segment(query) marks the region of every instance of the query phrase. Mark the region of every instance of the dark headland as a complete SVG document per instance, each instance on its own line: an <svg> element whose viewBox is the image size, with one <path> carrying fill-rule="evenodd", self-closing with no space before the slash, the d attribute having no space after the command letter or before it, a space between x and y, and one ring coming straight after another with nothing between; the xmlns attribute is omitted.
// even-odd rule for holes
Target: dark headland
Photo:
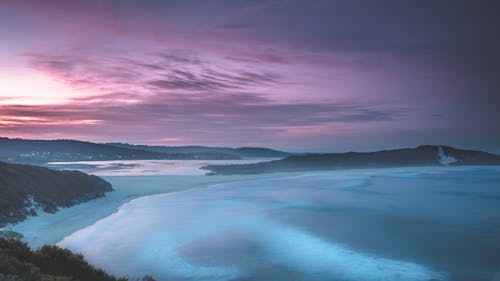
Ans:
<svg viewBox="0 0 500 281"><path fill-rule="evenodd" d="M267 148L251 147L232 148L228 147L184 146L160 146L138 145L123 143L106 143L106 144L75 140L41 140L15 139L0 137L0 161L31 164L45 164L49 162L99 161L112 160L237 160L245 158L281 158L292 155L288 153Z"/></svg>
<svg viewBox="0 0 500 281"><path fill-rule="evenodd" d="M365 168L403 167L408 166L441 166L494 165L500 165L500 156L486 152L480 151L459 149L448 146L427 145L423 145L415 148L410 148L378 151L374 152L355 152L339 153L317 154L295 155L279 160L250 164L224 165L209 165L201 168L212 172L209 174L250 174L283 172L342 169Z"/></svg>
<svg viewBox="0 0 500 281"><path fill-rule="evenodd" d="M140 145L136 145L124 143L105 143L108 145L124 148L141 150L161 153L182 154L202 154L206 153L210 154L231 155L242 158L283 158L291 155L291 153L276 150L267 148L255 147L241 147L237 148L227 147L218 147L196 146L160 146Z"/></svg>
<svg viewBox="0 0 500 281"><path fill-rule="evenodd" d="M83 173L78 171L62 170L59 171L37 166L16 164L0 162L0 227L8 223L15 223L24 220L27 216L36 215L38 209L48 212L55 212L61 207L67 207L96 198L103 197L105 193L112 190L111 184L99 177Z"/></svg>
<svg viewBox="0 0 500 281"><path fill-rule="evenodd" d="M132 148L74 140L32 140L20 139L0 138L0 161L34 164L44 164L49 162L88 161L119 160L223 160L242 159L238 155L223 153L211 152L187 153L180 153L174 152L170 153Z"/></svg>

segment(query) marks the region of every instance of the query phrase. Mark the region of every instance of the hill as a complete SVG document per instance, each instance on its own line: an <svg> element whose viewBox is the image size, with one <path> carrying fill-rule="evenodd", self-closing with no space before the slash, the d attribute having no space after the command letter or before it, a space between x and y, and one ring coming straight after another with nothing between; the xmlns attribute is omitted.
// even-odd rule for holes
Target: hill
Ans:
<svg viewBox="0 0 500 281"><path fill-rule="evenodd" d="M16 164L0 162L0 226L21 221L30 215L36 215L39 208L47 212L55 212L60 207L66 207L90 200L96 198L104 196L104 193L112 190L111 184L104 180L96 176L88 175L82 172L65 170L58 171L36 166Z"/></svg>
<svg viewBox="0 0 500 281"><path fill-rule="evenodd" d="M124 143L108 143L105 145L109 145L122 148L135 149L154 152L167 153L197 153L195 154L205 153L228 154L243 158L282 158L292 155L286 152L266 148L254 147L242 147L238 148L222 147L191 146L159 146L139 145L135 145Z"/></svg>
<svg viewBox="0 0 500 281"><path fill-rule="evenodd" d="M248 174L297 171L341 169L389 167L416 166L469 165L500 165L500 156L481 151L467 150L462 150L447 146L424 145L414 148L410 148L363 153L357 152L301 155L292 156L279 160L252 164L232 165L209 165L201 168L209 170L216 174Z"/></svg>
<svg viewBox="0 0 500 281"><path fill-rule="evenodd" d="M173 160L184 159L182 160L209 159L240 159L240 157L231 154L217 153L181 153L176 152L170 153L129 148L103 144L98 144L89 142L73 140L30 140L20 139L0 138L0 160L11 162L39 164L50 162L111 160L164 159Z"/></svg>
<svg viewBox="0 0 500 281"><path fill-rule="evenodd" d="M127 281L127 278L117 278L106 273L100 269L95 268L86 261L82 255L73 254L68 250L60 248L56 246L44 246L34 251L29 248L26 244L18 240L0 238L0 280L5 281L78 281ZM152 277L147 276L141 279L143 281L155 281Z"/></svg>

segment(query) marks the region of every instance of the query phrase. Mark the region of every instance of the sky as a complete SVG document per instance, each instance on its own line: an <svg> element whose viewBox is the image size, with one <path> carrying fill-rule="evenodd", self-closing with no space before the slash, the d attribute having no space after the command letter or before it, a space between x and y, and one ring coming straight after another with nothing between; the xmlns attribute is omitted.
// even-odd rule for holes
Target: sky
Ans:
<svg viewBox="0 0 500 281"><path fill-rule="evenodd" d="M261 146L285 150L318 152L363 151L430 144L441 144L500 153L500 4L496 1L370 1L299 1L287 0L265 1L130 1L0 0L0 136L39 139L77 139L98 142L121 142L162 145Z"/></svg>

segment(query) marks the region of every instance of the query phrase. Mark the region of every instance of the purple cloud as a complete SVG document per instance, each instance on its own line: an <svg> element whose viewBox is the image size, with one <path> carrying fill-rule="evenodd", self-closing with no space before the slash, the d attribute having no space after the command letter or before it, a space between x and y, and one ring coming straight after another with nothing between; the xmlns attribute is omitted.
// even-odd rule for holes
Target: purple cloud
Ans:
<svg viewBox="0 0 500 281"><path fill-rule="evenodd" d="M497 150L500 137L497 129L500 56L500 37L496 35L498 19L495 1L456 1L452 4L432 1L405 2L384 0L380 2L304 1L148 1L144 2L100 1L7 1L2 2L0 30L6 37L1 48L0 78L7 77L0 89L0 134L49 137L80 137L85 139L148 142L164 140L181 140L186 143L233 145L269 144L295 149L329 149L337 139L346 139L334 146L339 149L355 143L361 148L373 148L372 141L405 144L420 142L445 143ZM72 92L63 103L34 105L23 103L23 91L17 91L9 76L32 77L34 72L58 81ZM38 90L33 82L33 92Z"/></svg>

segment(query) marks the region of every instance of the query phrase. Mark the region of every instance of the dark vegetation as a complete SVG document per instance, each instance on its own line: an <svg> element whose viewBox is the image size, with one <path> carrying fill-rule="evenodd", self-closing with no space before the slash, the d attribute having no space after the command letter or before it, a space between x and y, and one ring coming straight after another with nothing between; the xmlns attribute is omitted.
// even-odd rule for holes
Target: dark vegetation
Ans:
<svg viewBox="0 0 500 281"><path fill-rule="evenodd" d="M104 180L96 176L88 175L82 172L65 170L58 171L36 166L16 164L0 162L0 226L21 221L30 215L36 215L36 209L40 208L47 212L55 212L60 207L67 207L96 198L104 196L106 192L112 190L111 184Z"/></svg>
<svg viewBox="0 0 500 281"><path fill-rule="evenodd" d="M390 167L415 166L436 166L443 165L440 161L439 149L441 149L445 156L456 158L456 162L448 164L453 166L468 165L500 165L500 156L481 151L463 150L447 146L443 146L424 145L415 148L411 148L363 153L354 152L342 153L320 154L312 154L291 156L284 159L266 162L252 164L230 165L209 165L201 168L209 170L216 174L249 174L279 172L338 169L361 168Z"/></svg>
<svg viewBox="0 0 500 281"><path fill-rule="evenodd" d="M208 159L242 159L237 155L215 152L174 152L170 153L164 152L144 150L135 148L120 147L111 145L71 140L30 140L18 139L0 138L0 160L11 162L39 164L50 162L65 161L85 161L108 160L132 160L167 159L176 160L181 159L185 160Z"/></svg>
<svg viewBox="0 0 500 281"><path fill-rule="evenodd" d="M33 251L24 243L15 239L8 239L0 238L0 280L3 281L126 281L131 279L125 278L117 278L106 273L102 270L98 269L87 263L83 256L74 254L68 250L60 248L56 246L44 246L37 250ZM146 281L155 281L152 277L147 276L139 280Z"/></svg>
<svg viewBox="0 0 500 281"><path fill-rule="evenodd" d="M232 155L243 158L281 158L286 157L292 154L285 152L266 148L252 147L231 148L229 147L216 147L194 146L157 146L139 145L135 145L123 143L108 143L108 145L124 148L134 149L138 149L148 151L166 153L206 153L227 154Z"/></svg>

